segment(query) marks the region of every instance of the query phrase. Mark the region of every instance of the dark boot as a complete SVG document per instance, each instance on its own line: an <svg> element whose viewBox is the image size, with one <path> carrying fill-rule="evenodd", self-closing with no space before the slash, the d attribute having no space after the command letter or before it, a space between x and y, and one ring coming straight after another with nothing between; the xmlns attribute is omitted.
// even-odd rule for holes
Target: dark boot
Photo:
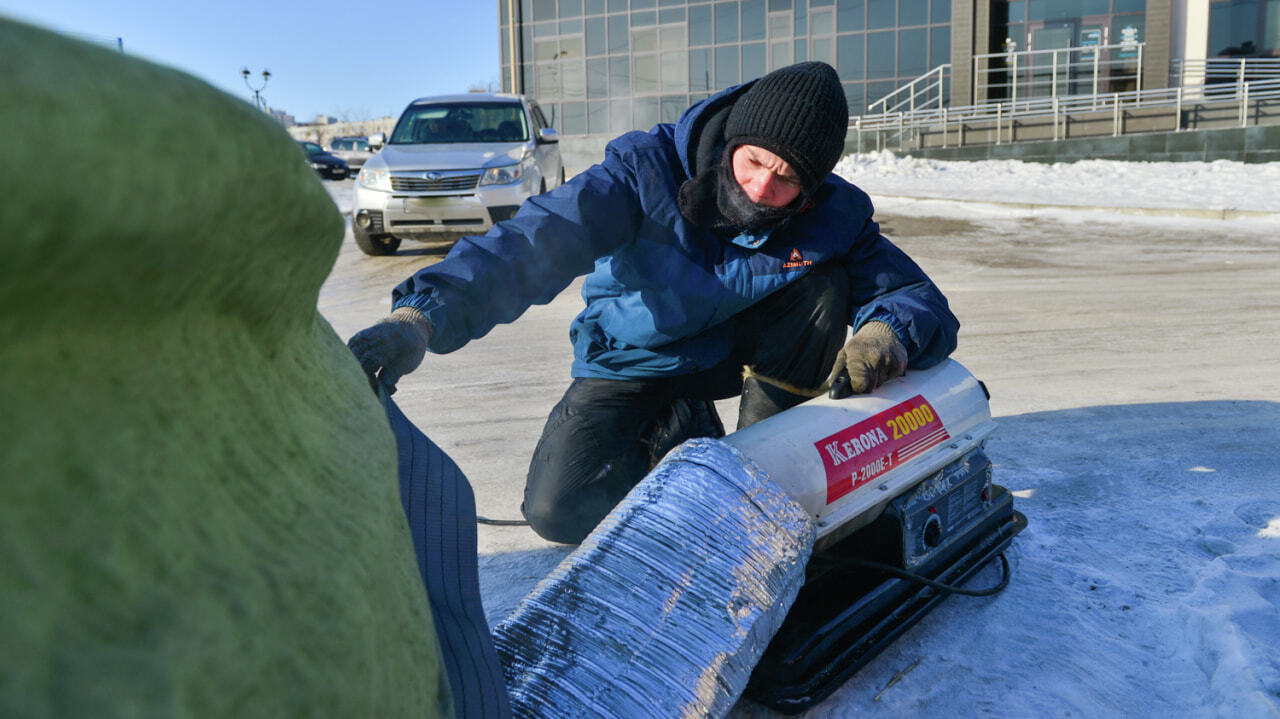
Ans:
<svg viewBox="0 0 1280 719"><path fill-rule="evenodd" d="M709 400L676 399L655 418L653 427L644 433L641 441L650 447L650 467L655 466L670 450L689 439L697 437L708 437L719 438L725 436L724 428L713 402Z"/></svg>
<svg viewBox="0 0 1280 719"><path fill-rule="evenodd" d="M802 403L811 397L789 392L775 385L760 381L757 377L753 376L744 379L740 402L737 429L741 429Z"/></svg>

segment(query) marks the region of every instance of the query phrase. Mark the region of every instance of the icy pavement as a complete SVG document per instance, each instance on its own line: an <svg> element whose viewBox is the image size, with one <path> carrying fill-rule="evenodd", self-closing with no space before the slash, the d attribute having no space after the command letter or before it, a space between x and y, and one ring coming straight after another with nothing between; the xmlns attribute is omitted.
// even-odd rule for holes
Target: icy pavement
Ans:
<svg viewBox="0 0 1280 719"><path fill-rule="evenodd" d="M851 178L872 193L884 231L915 258L946 292L963 325L957 358L988 384L999 428L988 444L996 481L1012 490L1030 523L1009 552L1014 578L1005 592L990 598L951 597L806 717L945 715L1015 717L1280 717L1280 403L1280 219L1213 220L1127 216L1097 211L1025 210L941 199L923 201L883 197L939 193L982 200L1024 188L1018 202L1061 204L1059 193L1087 188L1098 205L1183 196L1196 203L1276 211L1277 165L1160 163L1161 173L1119 162L1084 183L1073 166L1002 163L1011 180L958 163L934 163L889 187L871 175ZM475 487L480 513L494 517L518 517L525 471L543 421L569 381L568 322L582 306L575 287L456 353L430 358L402 382L397 398L408 415L459 463ZM391 258L366 258L348 241L319 302L322 311L343 338L386 314L390 287L438 256L413 249ZM480 526L481 579L489 621L501 619L567 551L520 528ZM739 719L775 716L744 700L729 714ZM349 204L349 182L327 183L340 207ZM720 402L726 425L737 417L733 402ZM915 666L876 700L896 673ZM988 570L973 585L994 582Z"/></svg>

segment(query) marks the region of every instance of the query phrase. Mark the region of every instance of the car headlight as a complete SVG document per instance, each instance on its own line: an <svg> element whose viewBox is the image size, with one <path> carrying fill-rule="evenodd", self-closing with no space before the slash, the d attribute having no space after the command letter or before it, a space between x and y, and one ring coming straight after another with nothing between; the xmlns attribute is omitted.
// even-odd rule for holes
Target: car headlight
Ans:
<svg viewBox="0 0 1280 719"><path fill-rule="evenodd" d="M382 168L370 168L365 165L360 171L356 179L361 186L371 189L389 192L391 191L389 170Z"/></svg>
<svg viewBox="0 0 1280 719"><path fill-rule="evenodd" d="M516 164L490 168L486 169L480 181L479 185L510 184L519 181L523 176L534 164L534 159L532 154Z"/></svg>
<svg viewBox="0 0 1280 719"><path fill-rule="evenodd" d="M323 163L315 162L311 162L310 165L312 169L316 170L320 170L324 169L325 165Z"/></svg>

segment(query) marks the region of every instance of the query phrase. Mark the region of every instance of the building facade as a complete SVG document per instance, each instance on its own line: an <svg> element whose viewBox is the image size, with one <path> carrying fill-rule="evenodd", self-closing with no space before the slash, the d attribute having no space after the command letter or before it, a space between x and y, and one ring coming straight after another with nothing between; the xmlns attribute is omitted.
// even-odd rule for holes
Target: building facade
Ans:
<svg viewBox="0 0 1280 719"><path fill-rule="evenodd" d="M1271 57L1280 55L1280 0L499 0L503 90L533 95L565 136L607 136L676 120L687 106L715 92L800 60L824 60L838 69L853 115L862 114L871 103L940 65L949 65L945 92L953 106L983 101L994 96L974 62L975 56L1012 51L1098 46L1141 47L1141 85L1148 88L1169 87L1175 62L1219 56Z"/></svg>

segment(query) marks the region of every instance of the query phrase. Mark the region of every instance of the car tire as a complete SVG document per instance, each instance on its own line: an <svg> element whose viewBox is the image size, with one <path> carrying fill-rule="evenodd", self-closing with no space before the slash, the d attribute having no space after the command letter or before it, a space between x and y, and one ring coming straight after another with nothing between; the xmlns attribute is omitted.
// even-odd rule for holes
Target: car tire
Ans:
<svg viewBox="0 0 1280 719"><path fill-rule="evenodd" d="M353 237L358 247L366 254L372 256L384 256L393 255L400 246L401 240L391 235L371 235L353 226Z"/></svg>
<svg viewBox="0 0 1280 719"><path fill-rule="evenodd" d="M546 182L545 177L540 180L540 185L539 194L546 194L547 190Z"/></svg>

